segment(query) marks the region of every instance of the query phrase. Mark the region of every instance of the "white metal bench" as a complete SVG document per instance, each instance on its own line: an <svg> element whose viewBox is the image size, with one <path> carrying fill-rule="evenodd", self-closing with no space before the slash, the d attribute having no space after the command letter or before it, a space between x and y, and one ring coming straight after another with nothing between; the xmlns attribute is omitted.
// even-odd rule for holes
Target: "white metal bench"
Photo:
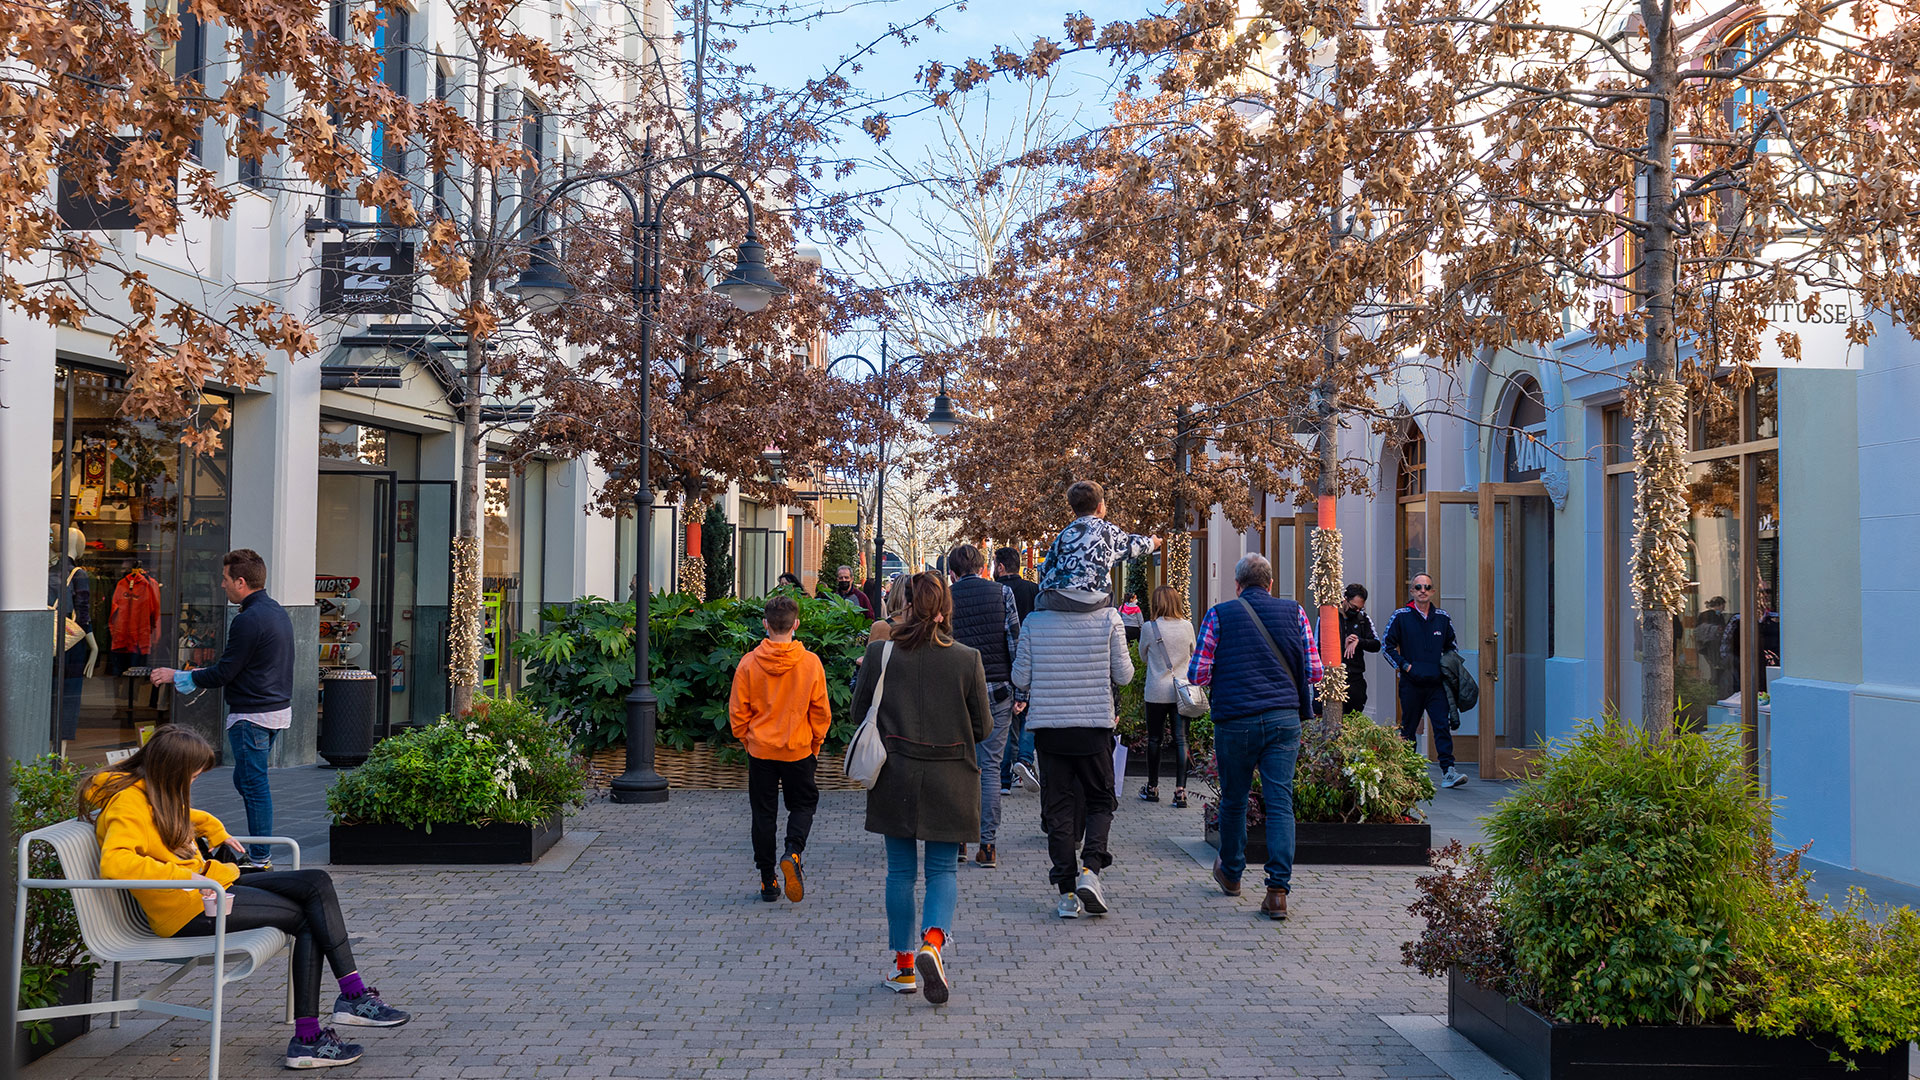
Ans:
<svg viewBox="0 0 1920 1080"><path fill-rule="evenodd" d="M100 853L93 824L75 819L27 833L19 842L13 956L16 979L23 964L28 889L71 891L83 940L94 963L111 964L112 1001L19 1010L20 1022L84 1015L111 1013L110 1027L118 1027L119 1013L140 1010L211 1022L208 1078L219 1080L222 1014L226 985L245 978L282 951L288 955L287 1020L292 1021L291 936L277 929L265 928L228 933L226 911L216 914L213 936L163 937L153 933L130 890L193 887L178 880L113 880L98 878ZM121 965L141 961L168 962L179 966L149 992L157 996L204 962L212 967L211 1008L186 1007L151 997L121 999ZM29 850L36 841L53 847L65 879L29 878ZM286 837L234 837L241 842L291 847L293 870L301 868L298 842ZM239 963L214 962L216 957Z"/></svg>

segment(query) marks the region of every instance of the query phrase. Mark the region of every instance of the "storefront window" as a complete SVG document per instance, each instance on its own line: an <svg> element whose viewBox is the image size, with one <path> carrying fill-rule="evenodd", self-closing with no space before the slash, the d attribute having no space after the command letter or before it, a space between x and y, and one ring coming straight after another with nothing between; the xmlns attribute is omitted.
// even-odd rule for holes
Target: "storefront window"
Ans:
<svg viewBox="0 0 1920 1080"><path fill-rule="evenodd" d="M1767 444L1776 438L1777 386L1772 371L1757 371L1749 388L1697 404L1689 416L1690 448L1686 495L1690 510L1690 568L1685 610L1674 619L1676 691L1687 723L1745 724L1758 732L1760 760L1766 761L1767 706L1763 697L1771 666L1778 665L1778 520L1777 449ZM1608 616L1612 639L1608 697L1626 714L1638 715L1641 696L1642 633L1630 591L1634 512L1632 458L1608 465L1609 589L1614 605ZM1758 621L1761 639L1750 667L1741 647L1742 627ZM1609 440L1619 437L1629 424L1623 409L1607 410ZM1754 700L1743 700L1743 686L1752 688Z"/></svg>
<svg viewBox="0 0 1920 1080"><path fill-rule="evenodd" d="M56 660L48 746L85 763L100 762L108 751L137 745L142 730L174 722L190 723L207 735L218 734L222 695L213 690L177 700L171 688L154 689L145 676L153 666L180 667L212 663L224 639L227 602L219 584L221 558L229 548L228 510L230 454L225 448L197 457L179 442L187 425L123 417L124 376L63 365L57 377L53 405L50 481L49 600L91 634ZM191 425L209 425L231 399L208 391Z"/></svg>

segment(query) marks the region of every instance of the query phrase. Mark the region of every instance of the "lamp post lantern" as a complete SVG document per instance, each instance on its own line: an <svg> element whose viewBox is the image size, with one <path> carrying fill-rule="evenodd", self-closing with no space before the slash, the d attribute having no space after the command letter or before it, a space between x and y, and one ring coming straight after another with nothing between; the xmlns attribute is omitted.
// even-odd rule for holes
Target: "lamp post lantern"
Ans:
<svg viewBox="0 0 1920 1080"><path fill-rule="evenodd" d="M676 191L693 180L712 179L732 187L747 210L746 236L739 246L735 268L713 289L743 312L758 312L787 290L767 269L764 248L756 233L754 204L744 185L723 173L704 169L678 178L656 199L644 181L639 195L623 180L652 168L650 148L647 162L635 170L574 176L556 185L543 201L541 210L570 189L601 182L615 188L627 204L633 219L631 236L633 273L630 288L640 318L640 443L635 500L636 530L636 573L635 684L625 701L627 730L626 771L611 783L612 801L619 803L661 803L669 798L669 783L654 769L658 700L651 686L649 624L652 545L651 515L654 499L651 481L650 388L654 329L663 291L660 282L664 207ZM517 294L535 314L553 311L576 291L559 267L550 241L544 236L534 242L527 267L508 291ZM528 221L543 220L544 214L530 214Z"/></svg>
<svg viewBox="0 0 1920 1080"><path fill-rule="evenodd" d="M883 578L885 549L883 530L885 481L887 458L887 443L883 434L878 447L880 460L876 478L872 588L869 597L875 618L883 618L885 585ZM952 409L943 374L940 390L927 417L922 421L935 437L944 437L957 428L959 421ZM859 354L845 354L832 358L829 365L845 360L858 360L881 381L883 396L890 363L887 334L883 327L880 345L880 359L878 365ZM897 358L898 362L925 361L919 353ZM883 407L890 412L892 406L883 399Z"/></svg>

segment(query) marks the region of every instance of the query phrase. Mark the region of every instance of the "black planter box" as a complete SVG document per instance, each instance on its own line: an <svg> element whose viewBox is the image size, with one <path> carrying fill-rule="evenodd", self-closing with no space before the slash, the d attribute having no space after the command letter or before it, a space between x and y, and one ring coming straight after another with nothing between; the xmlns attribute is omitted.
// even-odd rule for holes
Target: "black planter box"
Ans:
<svg viewBox="0 0 1920 1080"><path fill-rule="evenodd" d="M330 825L330 862L337 865L358 864L522 864L534 862L558 842L563 832L562 814L557 811L550 819L533 825L497 823L482 826L441 824L429 831L388 824Z"/></svg>
<svg viewBox="0 0 1920 1080"><path fill-rule="evenodd" d="M56 1018L45 1022L51 1026L52 1042L35 1043L29 1038L27 1024L21 1024L16 1027L15 1046L16 1068L22 1068L88 1032L91 1026L92 1016L72 1016ZM61 991L55 1005L66 1006L86 1004L92 1001L93 968L82 968L79 978L68 977L59 980Z"/></svg>
<svg viewBox="0 0 1920 1080"><path fill-rule="evenodd" d="M1387 824L1353 823L1297 823L1294 864L1302 865L1427 865L1432 828L1426 823ZM1264 829L1262 825L1249 825L1246 857L1248 865L1264 864L1267 856ZM1218 826L1208 825L1204 836L1211 847L1219 848Z"/></svg>
<svg viewBox="0 0 1920 1080"><path fill-rule="evenodd" d="M1802 1038L1774 1038L1724 1025L1607 1027L1591 1024L1556 1023L1465 978L1457 970L1449 973L1449 1025L1524 1080L1614 1080L1621 1077L1649 1080L1835 1080L1908 1080L1908 1049L1904 1045L1882 1054L1853 1054L1859 1072L1848 1072L1846 1063L1830 1061L1828 1049Z"/></svg>

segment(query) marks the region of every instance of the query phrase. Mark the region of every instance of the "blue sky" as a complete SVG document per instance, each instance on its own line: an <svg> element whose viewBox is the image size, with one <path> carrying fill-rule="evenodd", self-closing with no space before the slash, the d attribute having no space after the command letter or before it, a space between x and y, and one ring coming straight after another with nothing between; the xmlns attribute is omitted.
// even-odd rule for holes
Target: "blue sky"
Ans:
<svg viewBox="0 0 1920 1080"><path fill-rule="evenodd" d="M916 40L906 46L892 40L878 46L851 80L870 97L880 98L913 90L916 71L930 59L954 64L972 57L985 57L996 44L1021 49L1038 36L1058 38L1068 13L1084 12L1099 24L1144 16L1153 6L1150 0L1101 0L1078 4L1008 0L975 0L963 10L949 10L940 15L938 29L915 28ZM743 35L733 58L756 69L756 80L775 86L796 86L823 73L841 58L872 41L890 25L923 18L937 0L888 0L849 7L844 0L800 0L794 10L834 11L800 25L760 29ZM1102 104L1117 74L1102 56L1088 55L1069 62L1055 88L1063 108L1076 110L1082 123L1099 123L1108 115ZM897 157L916 161L924 152L933 123L909 118L896 121L888 141ZM842 149L847 156L862 157L874 149L870 140L856 130ZM1025 92L1002 83L973 92L977 94L1011 93L1017 101ZM860 191L873 182L871 175L855 174L844 187ZM897 101L891 111L905 111L911 104ZM886 241L876 240L884 253Z"/></svg>

